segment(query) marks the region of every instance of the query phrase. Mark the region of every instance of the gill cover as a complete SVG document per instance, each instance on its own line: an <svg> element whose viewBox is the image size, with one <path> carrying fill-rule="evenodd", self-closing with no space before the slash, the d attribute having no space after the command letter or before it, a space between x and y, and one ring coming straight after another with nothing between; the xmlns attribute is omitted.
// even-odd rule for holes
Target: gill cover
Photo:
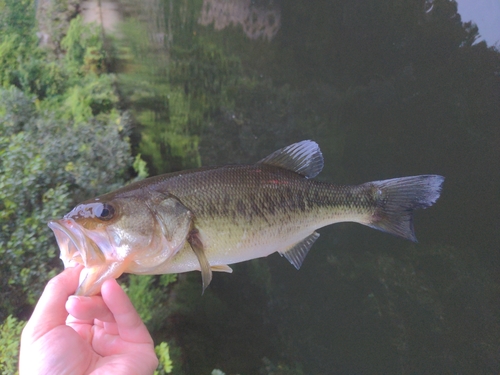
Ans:
<svg viewBox="0 0 500 375"><path fill-rule="evenodd" d="M156 192L152 192L153 198L151 202L150 208L156 218L158 223L160 223L163 235L166 239L171 251L170 257L175 255L182 247L187 240L196 256L200 265L200 270L202 277L202 293L210 283L212 278L212 270L205 253L205 250L198 231L194 226L192 212L186 207L175 197L171 195L166 197L162 193Z"/></svg>

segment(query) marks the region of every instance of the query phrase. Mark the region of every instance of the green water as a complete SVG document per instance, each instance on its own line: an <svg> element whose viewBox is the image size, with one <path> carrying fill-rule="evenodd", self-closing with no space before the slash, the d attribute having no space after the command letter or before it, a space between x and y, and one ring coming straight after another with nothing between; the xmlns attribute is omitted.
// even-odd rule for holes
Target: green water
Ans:
<svg viewBox="0 0 500 375"><path fill-rule="evenodd" d="M440 174L446 177L441 198L433 208L416 213L415 226L419 243L413 244L353 223L324 228L299 272L278 255L234 266L234 274L217 274L204 297L196 290L192 296L176 296L191 309L180 309L153 335L174 341L182 364L177 370L187 374L207 374L216 367L229 374L492 374L500 372L500 52L477 39L477 29L461 22L454 1L382 1L163 0L140 5L121 1L124 12L130 18L122 42L127 43L136 68L122 74L123 87L135 94L132 104L143 138L136 145L154 173L206 165L255 162L280 147L306 138L318 141L325 158L325 168L318 178L348 184L419 174ZM179 281L199 283L197 273Z"/></svg>

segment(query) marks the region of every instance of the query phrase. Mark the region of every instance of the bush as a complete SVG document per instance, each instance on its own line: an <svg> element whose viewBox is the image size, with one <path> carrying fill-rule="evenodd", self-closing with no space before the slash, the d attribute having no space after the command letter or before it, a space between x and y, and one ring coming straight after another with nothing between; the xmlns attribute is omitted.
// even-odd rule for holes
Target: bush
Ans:
<svg viewBox="0 0 500 375"><path fill-rule="evenodd" d="M0 373L6 375L17 374L20 338L21 333L26 323L26 322L17 320L16 318L9 315L1 325L0 323Z"/></svg>
<svg viewBox="0 0 500 375"><path fill-rule="evenodd" d="M0 293L0 319L9 314L18 314L35 302L43 286L61 267L55 255L59 253L52 234L46 225L48 219L63 216L75 202L124 184L132 161L128 139L128 114L108 116L107 121L92 118L74 125L58 118L58 114L37 112L32 101L16 88L0 91L0 192L0 270L2 274Z"/></svg>
<svg viewBox="0 0 500 375"><path fill-rule="evenodd" d="M60 217L76 202L121 186L128 180L133 161L129 139L131 119L128 113L118 110L119 100L115 90L115 77L111 74L104 74L99 56L105 55L99 36L89 25L83 25L79 17L71 22L68 33L62 43L69 52L64 59L57 59L38 47L35 37L24 28L8 27L5 20L0 19L0 28L9 32L0 36L0 98L0 269L2 276L0 282L0 320L9 315L26 316L35 302L47 280L61 269L56 256L58 249L52 234L46 225L48 219ZM7 9L18 9L9 3Z"/></svg>
<svg viewBox="0 0 500 375"><path fill-rule="evenodd" d="M155 347L155 352L158 357L159 361L159 365L157 371L153 374L157 375L161 375L171 373L173 369L173 364L169 352L169 345L165 342L163 342L156 346Z"/></svg>

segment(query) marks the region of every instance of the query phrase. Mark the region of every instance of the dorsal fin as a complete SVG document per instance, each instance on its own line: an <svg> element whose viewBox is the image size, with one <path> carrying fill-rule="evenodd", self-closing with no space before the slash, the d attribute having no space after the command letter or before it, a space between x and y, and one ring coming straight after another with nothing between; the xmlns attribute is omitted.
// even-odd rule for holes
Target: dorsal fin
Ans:
<svg viewBox="0 0 500 375"><path fill-rule="evenodd" d="M259 163L271 165L291 170L304 176L307 178L312 178L318 175L322 170L324 165L323 156L317 143L310 140L303 140L305 141L298 142L278 150L260 161Z"/></svg>
<svg viewBox="0 0 500 375"><path fill-rule="evenodd" d="M314 232L308 236L297 243L288 249L280 253L298 270L301 266L307 254L314 243L319 236L318 232Z"/></svg>

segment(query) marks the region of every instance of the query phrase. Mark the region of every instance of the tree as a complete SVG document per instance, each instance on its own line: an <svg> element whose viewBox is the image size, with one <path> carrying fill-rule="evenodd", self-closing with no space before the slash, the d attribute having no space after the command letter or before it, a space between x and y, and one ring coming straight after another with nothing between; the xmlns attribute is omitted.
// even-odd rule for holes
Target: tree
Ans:
<svg viewBox="0 0 500 375"><path fill-rule="evenodd" d="M47 280L62 268L57 258L58 249L52 234L46 225L48 219L60 217L78 201L123 185L129 179L133 161L129 139L131 120L129 114L119 108L119 98L116 92L114 75L107 72L100 56L106 55L95 28L82 24L79 18L73 20L62 43L71 53L61 60L38 47L31 22L22 22L15 17L21 17L16 3L4 2L0 5L10 14L16 14L0 25L7 32L0 37L0 80L3 87L0 91L0 240L0 320L11 314L23 318L29 313ZM19 21L11 26L12 19ZM21 15L29 19L32 15Z"/></svg>

